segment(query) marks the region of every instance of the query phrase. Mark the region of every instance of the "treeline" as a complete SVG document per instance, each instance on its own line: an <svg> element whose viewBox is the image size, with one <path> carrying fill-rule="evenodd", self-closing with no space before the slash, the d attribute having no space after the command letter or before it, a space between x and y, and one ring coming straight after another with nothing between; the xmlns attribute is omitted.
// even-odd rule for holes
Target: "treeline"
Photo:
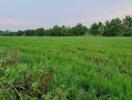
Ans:
<svg viewBox="0 0 132 100"><path fill-rule="evenodd" d="M0 31L0 35L5 36L75 36L84 35L87 31L88 30L86 26L84 26L81 24L77 24L77 25L73 27L59 26L56 25L52 28L48 29L40 28L33 30L34 29L30 29L23 31L12 32L10 31Z"/></svg>
<svg viewBox="0 0 132 100"><path fill-rule="evenodd" d="M76 26L72 27L63 26L59 26L55 25L54 27L47 29L42 28L34 29L35 30L31 29L30 29L22 31L13 32L6 30L8 31L0 31L0 35L3 36L78 36L88 34L99 36L132 36L132 17L130 16L126 16L124 19L116 18L109 21L104 22L106 23L100 22L92 24L90 28L88 28L85 26L81 24L77 24Z"/></svg>
<svg viewBox="0 0 132 100"><path fill-rule="evenodd" d="M132 17L130 16L126 16L125 18L121 20L122 19L117 18L110 20L112 21L107 21L104 23L101 22L95 23L92 25L91 26L89 30L90 34L94 35L109 36L132 36Z"/></svg>

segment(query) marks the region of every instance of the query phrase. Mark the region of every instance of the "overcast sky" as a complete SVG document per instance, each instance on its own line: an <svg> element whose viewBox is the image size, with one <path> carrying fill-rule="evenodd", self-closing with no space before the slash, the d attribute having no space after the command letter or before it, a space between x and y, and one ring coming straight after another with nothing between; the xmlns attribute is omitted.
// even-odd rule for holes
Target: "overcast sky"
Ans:
<svg viewBox="0 0 132 100"><path fill-rule="evenodd" d="M43 27L47 28L51 27L54 25L68 25L72 26L78 23L83 23L83 24L88 26L92 23L98 21L104 21L112 18L119 17L123 17L126 15L132 15L132 0L0 0L0 30L15 30L33 28Z"/></svg>

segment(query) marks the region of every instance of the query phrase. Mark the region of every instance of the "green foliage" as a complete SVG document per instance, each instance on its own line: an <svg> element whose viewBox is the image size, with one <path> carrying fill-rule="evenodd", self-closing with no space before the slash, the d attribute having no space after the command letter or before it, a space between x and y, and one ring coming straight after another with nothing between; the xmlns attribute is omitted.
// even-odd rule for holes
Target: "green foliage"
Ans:
<svg viewBox="0 0 132 100"><path fill-rule="evenodd" d="M106 21L104 26L103 23L99 22L98 24L96 23L95 22L92 26L91 24L90 30L90 34L95 35L111 36L131 36L132 32L131 33L132 21L132 17L130 16L125 16L127 17L123 19L123 22L121 19L117 18L113 19L110 21Z"/></svg>
<svg viewBox="0 0 132 100"><path fill-rule="evenodd" d="M132 17L130 16L126 16L123 20L123 24L128 27L132 27Z"/></svg>
<svg viewBox="0 0 132 100"><path fill-rule="evenodd" d="M132 36L132 27L128 27L130 28L125 29L125 31L123 35L126 36Z"/></svg>
<svg viewBox="0 0 132 100"><path fill-rule="evenodd" d="M38 36L42 36L46 35L45 30L43 28L39 28L35 30L35 35Z"/></svg>
<svg viewBox="0 0 132 100"><path fill-rule="evenodd" d="M127 16L122 20L119 18L115 18L111 20L107 21L104 23L100 22L96 23L93 23L90 28L88 28L80 23L75 26L71 27L63 26L65 25L61 26L56 25L51 28L47 29L42 28L34 29L35 30L31 29L30 29L23 31L12 32L7 30L5 31L0 31L0 36L79 36L87 34L98 36L132 36L131 34L132 34L131 28L132 26L132 18L131 16Z"/></svg>
<svg viewBox="0 0 132 100"><path fill-rule="evenodd" d="M84 35L87 31L87 27L86 27L81 24L77 24L76 26L71 29L71 33L72 33L76 36L80 35Z"/></svg>
<svg viewBox="0 0 132 100"><path fill-rule="evenodd" d="M95 24L91 25L90 32L92 35L96 35L99 34L98 26L97 23L93 23Z"/></svg>
<svg viewBox="0 0 132 100"><path fill-rule="evenodd" d="M67 27L63 25L64 26L56 26L58 25L53 26L53 28L48 29L40 28L33 30L34 29L30 29L23 31L12 32L10 31L0 31L0 35L5 36L77 36L84 35L87 31L88 30L86 26L84 26L81 24L77 24L76 26L72 27Z"/></svg>
<svg viewBox="0 0 132 100"><path fill-rule="evenodd" d="M104 31L104 26L102 22L97 23L99 24L95 23L92 25L91 26L90 30L90 34L95 35L102 35Z"/></svg>
<svg viewBox="0 0 132 100"><path fill-rule="evenodd" d="M107 21L104 28L104 31L103 35L106 36L119 36L121 33L121 20L118 18L114 19L112 19L111 22Z"/></svg>

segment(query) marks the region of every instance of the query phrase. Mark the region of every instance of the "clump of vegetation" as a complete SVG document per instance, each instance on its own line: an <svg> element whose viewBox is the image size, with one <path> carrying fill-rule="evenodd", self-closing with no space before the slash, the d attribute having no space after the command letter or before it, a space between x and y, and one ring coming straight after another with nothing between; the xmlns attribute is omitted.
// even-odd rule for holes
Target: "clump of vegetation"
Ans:
<svg viewBox="0 0 132 100"><path fill-rule="evenodd" d="M0 62L1 60L0 69L1 74L0 77L0 98L2 99L4 98L5 100L9 99L14 100L19 100L17 99L23 100L24 98L27 99L37 98L40 99L45 95L45 89L52 77L52 73L50 69L45 67L38 68L34 67L31 68L29 67L25 64L20 64L19 61L20 58L19 53L18 51L2 51L4 50L0 51Z"/></svg>

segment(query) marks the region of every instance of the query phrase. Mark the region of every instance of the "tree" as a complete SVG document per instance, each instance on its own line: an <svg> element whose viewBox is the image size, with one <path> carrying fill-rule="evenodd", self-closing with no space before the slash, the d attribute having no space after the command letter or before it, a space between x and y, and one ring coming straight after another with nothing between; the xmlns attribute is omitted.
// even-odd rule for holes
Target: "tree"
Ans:
<svg viewBox="0 0 132 100"><path fill-rule="evenodd" d="M45 30L43 28L39 28L35 30L35 35L38 36L42 36L46 35Z"/></svg>
<svg viewBox="0 0 132 100"><path fill-rule="evenodd" d="M132 27L130 27L126 29L123 35L124 36L132 36Z"/></svg>
<svg viewBox="0 0 132 100"><path fill-rule="evenodd" d="M84 35L87 31L87 27L86 27L79 23L80 24L78 24L74 27L71 29L72 33L72 35Z"/></svg>
<svg viewBox="0 0 132 100"><path fill-rule="evenodd" d="M25 30L24 32L26 36L35 36L36 34L34 30Z"/></svg>
<svg viewBox="0 0 132 100"><path fill-rule="evenodd" d="M3 36L3 31L0 31L0 36Z"/></svg>
<svg viewBox="0 0 132 100"><path fill-rule="evenodd" d="M95 35L97 35L99 32L98 28L98 24L97 23L93 23L95 24L92 24L90 30L90 34Z"/></svg>
<svg viewBox="0 0 132 100"><path fill-rule="evenodd" d="M24 31L20 31L20 30L16 32L17 36L24 36L24 34L25 36Z"/></svg>
<svg viewBox="0 0 132 100"><path fill-rule="evenodd" d="M67 27L63 25L60 30L61 36L68 36L69 35L68 30L68 28Z"/></svg>
<svg viewBox="0 0 132 100"><path fill-rule="evenodd" d="M123 36L132 36L132 17L130 16L126 16L123 20L122 28L123 32Z"/></svg>
<svg viewBox="0 0 132 100"><path fill-rule="evenodd" d="M130 16L126 16L123 20L123 24L124 24L128 27L132 27L132 17Z"/></svg>
<svg viewBox="0 0 132 100"><path fill-rule="evenodd" d="M60 27L56 25L51 29L51 36L60 36Z"/></svg>
<svg viewBox="0 0 132 100"><path fill-rule="evenodd" d="M112 19L109 23L109 21L106 21L105 24L103 35L106 36L117 36L121 34L121 27L122 21L118 18L114 18L116 19Z"/></svg>
<svg viewBox="0 0 132 100"><path fill-rule="evenodd" d="M101 35L103 34L104 30L104 24L101 22L99 22L98 25L98 34Z"/></svg>
<svg viewBox="0 0 132 100"><path fill-rule="evenodd" d="M132 18L131 16L127 16L122 20L118 18L113 19L109 21L106 21L105 24L101 22L95 23L93 23L89 29L85 26L84 26L81 24L80 23L75 26L71 27L63 26L65 25L61 26L58 26L56 25L51 28L47 29L42 28L34 29L36 30L30 29L22 31L20 30L16 32L10 31L8 30L4 31L0 31L0 36L78 36L83 35L89 32L89 33L93 35L114 36L121 36L119 35L126 36L132 36Z"/></svg>

